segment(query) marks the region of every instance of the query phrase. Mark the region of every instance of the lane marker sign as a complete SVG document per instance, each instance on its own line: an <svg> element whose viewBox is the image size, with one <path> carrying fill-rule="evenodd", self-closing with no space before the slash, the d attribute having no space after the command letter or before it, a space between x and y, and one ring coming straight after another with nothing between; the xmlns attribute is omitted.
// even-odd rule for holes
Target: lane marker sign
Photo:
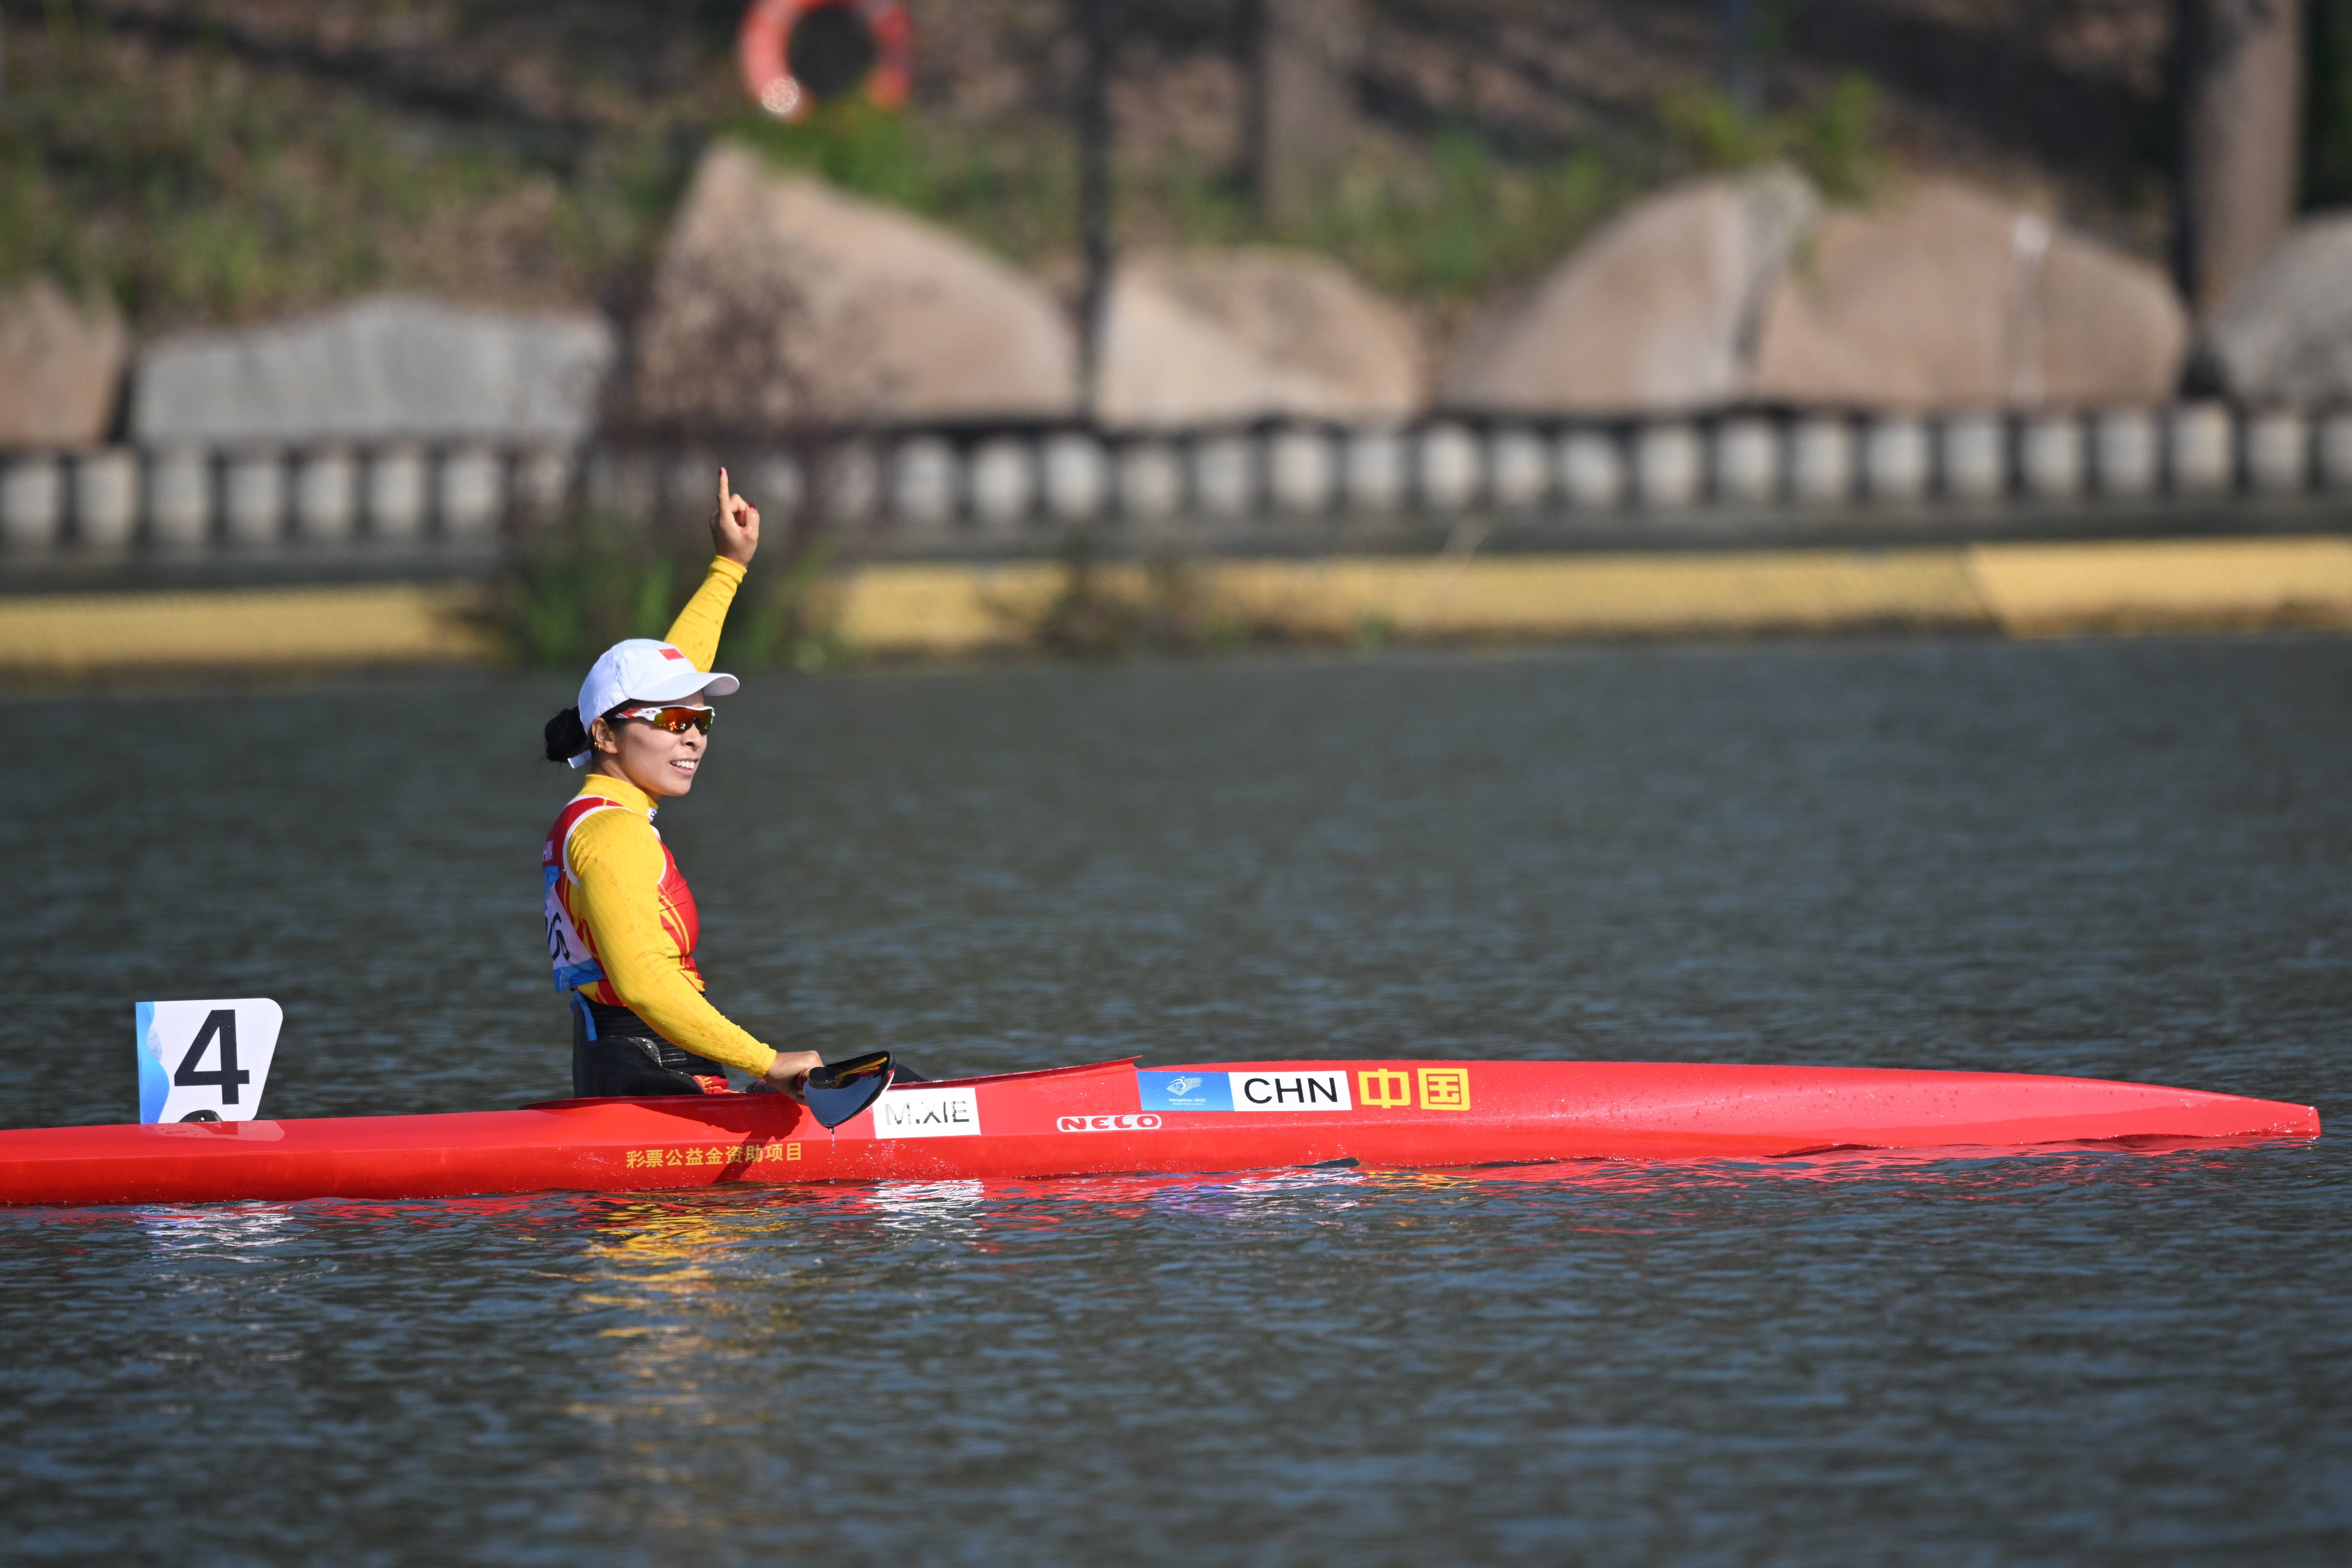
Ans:
<svg viewBox="0 0 2352 1568"><path fill-rule="evenodd" d="M141 1002L134 1005L142 1123L254 1120L257 1113L282 1022L280 1005L268 998Z"/></svg>

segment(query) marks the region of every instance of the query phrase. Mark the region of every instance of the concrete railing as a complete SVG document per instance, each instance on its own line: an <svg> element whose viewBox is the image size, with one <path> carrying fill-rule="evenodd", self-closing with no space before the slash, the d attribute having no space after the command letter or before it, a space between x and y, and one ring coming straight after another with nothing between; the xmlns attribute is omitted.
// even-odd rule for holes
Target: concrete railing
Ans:
<svg viewBox="0 0 2352 1568"><path fill-rule="evenodd" d="M553 510L569 492L578 458L566 447L514 452L491 447L432 447L401 443L372 448L334 447L311 449L110 448L68 453L20 453L0 457L0 545L13 554L37 551L201 552L235 549L269 550L372 541L444 548L494 544L511 520Z"/></svg>
<svg viewBox="0 0 2352 1568"><path fill-rule="evenodd" d="M1398 429L1291 426L1116 437L1074 429L889 432L844 439L808 463L772 453L736 460L738 486L776 514L813 503L887 553L1020 544L1092 521L1203 532L1248 520L1482 512L1576 520L1617 514L1969 509L2021 503L2052 510L2104 499L2161 502L2352 491L2352 411L2242 410L2214 403L2070 414L1840 416L1734 414L1701 419L1546 426L1438 420ZM105 450L0 455L0 553L211 552L378 543L453 553L481 551L578 495L624 516L699 507L711 480L709 455L404 444L365 448Z"/></svg>

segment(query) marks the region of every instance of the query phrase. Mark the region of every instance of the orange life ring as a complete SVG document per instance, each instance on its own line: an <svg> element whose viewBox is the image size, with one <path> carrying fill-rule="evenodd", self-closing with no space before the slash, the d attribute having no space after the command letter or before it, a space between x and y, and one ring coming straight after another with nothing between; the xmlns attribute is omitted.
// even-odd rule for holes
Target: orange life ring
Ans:
<svg viewBox="0 0 2352 1568"><path fill-rule="evenodd" d="M830 6L848 9L863 23L875 42L877 58L862 84L866 100L883 110L897 110L905 104L910 87L912 24L900 0L755 0L744 17L739 37L739 60L745 85L764 110L787 121L804 119L814 106L814 95L792 74L788 46L795 25L806 14Z"/></svg>

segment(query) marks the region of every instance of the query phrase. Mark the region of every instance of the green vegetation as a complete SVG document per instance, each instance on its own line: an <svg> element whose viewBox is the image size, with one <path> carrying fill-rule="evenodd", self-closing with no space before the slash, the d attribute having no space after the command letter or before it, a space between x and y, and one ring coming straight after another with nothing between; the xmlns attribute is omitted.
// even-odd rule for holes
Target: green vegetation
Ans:
<svg viewBox="0 0 2352 1568"><path fill-rule="evenodd" d="M711 556L709 536L700 527L659 530L582 507L530 532L510 553L491 590L487 615L490 629L516 663L550 668L583 668L614 642L631 637L659 637L703 580ZM777 541L730 610L719 651L720 664L730 668L819 669L841 662L842 651L823 626L817 598L832 553L829 542Z"/></svg>
<svg viewBox="0 0 2352 1568"><path fill-rule="evenodd" d="M1066 140L1051 136L974 138L928 125L915 116L885 112L854 98L821 108L803 121L789 124L748 110L724 125L724 132L757 147L780 165L807 170L848 191L932 217L1010 258L1027 263L1075 247L1075 162Z"/></svg>
<svg viewBox="0 0 2352 1568"><path fill-rule="evenodd" d="M1066 127L1038 114L977 128L845 100L790 126L756 113L731 93L693 93L537 138L531 153L485 124L404 115L369 91L219 42L174 47L108 30L95 7L48 0L43 22L9 30L7 96L0 103L0 281L44 269L76 286L103 285L142 328L257 318L380 287L408 287L520 304L573 304L626 294L650 261L699 144L712 132L735 135L847 189L925 215L1024 266L1065 264L1076 247L1075 154ZM1551 264L1625 199L1678 170L1795 161L1837 196L1862 194L1879 165L1871 86L1850 77L1811 103L1758 116L1704 89L1672 95L1661 104L1655 135L1554 159L1505 157L1470 129L1446 129L1425 142L1373 137L1318 208L1284 226L1265 223L1234 171L1131 147L1118 177L1119 231L1128 244L1282 243L1326 251L1381 289L1447 312ZM2352 0L2318 0L2328 16Z"/></svg>
<svg viewBox="0 0 2352 1568"><path fill-rule="evenodd" d="M1181 244L1285 243L1327 251L1372 284L1404 297L1447 303L1481 294L1493 284L1530 274L1556 260L1633 188L1622 173L1590 150L1549 163L1516 162L1498 157L1475 132L1457 128L1440 132L1424 156L1370 159L1337 180L1326 203L1295 225L1273 227L1260 221L1241 181L1180 162L1136 195Z"/></svg>
<svg viewBox="0 0 2352 1568"><path fill-rule="evenodd" d="M1108 658L1144 652L1188 653L1238 646L1250 639L1248 626L1213 602L1194 567L1180 557L1163 556L1145 563L1139 574L1131 570L1109 575L1097 560L1094 540L1080 529L1068 535L1060 556L1062 580L1058 592L1027 632L1038 647L1061 657Z"/></svg>
<svg viewBox="0 0 2352 1568"><path fill-rule="evenodd" d="M1121 229L1133 237L1185 245L1288 244L1328 252L1380 289L1441 306L1464 302L1552 264L1614 208L1677 166L1716 171L1785 160L1810 173L1833 198L1864 197L1884 170L1874 90L1865 78L1848 76L1814 99L1773 114L1749 115L1725 95L1702 88L1668 95L1659 105L1659 144L1605 155L1590 148L1556 160L1505 159L1470 129L1444 129L1423 149L1394 148L1366 155L1337 180L1322 205L1291 225L1266 224L1237 174L1180 156L1120 179ZM1018 262L1033 264L1075 247L1074 170L1066 140L1045 136L1034 142L950 136L914 120L847 100L793 125L747 113L727 128L783 165L805 169L849 190L931 216Z"/></svg>
<svg viewBox="0 0 2352 1568"><path fill-rule="evenodd" d="M358 95L330 90L295 73L259 70L214 47L169 55L124 44L64 0L49 0L46 28L9 31L7 98L0 106L0 282L42 269L77 285L102 284L142 324L244 319L391 284L551 302L592 297L599 279L640 254L675 199L674 163L658 138L612 138L586 149L563 181L483 141L435 138L397 123Z"/></svg>
<svg viewBox="0 0 2352 1568"><path fill-rule="evenodd" d="M1153 174L1121 181L1122 226L1181 245L1288 243L1329 252L1375 285L1405 296L1451 300L1475 295L1498 280L1529 273L1558 258L1629 188L1594 153L1533 166L1499 158L1472 132L1454 129L1437 136L1426 158L1390 157L1349 172L1322 207L1294 226L1274 227L1261 221L1239 177L1179 158ZM1075 170L1066 142L950 139L928 132L919 123L847 101L792 125L748 114L729 129L782 165L806 169L845 189L931 216L1016 261L1031 264L1075 248Z"/></svg>
<svg viewBox="0 0 2352 1568"><path fill-rule="evenodd" d="M1885 159L1877 133L1877 92L1868 79L1849 73L1814 99L1772 114L1750 112L1727 95L1710 89L1696 88L1665 95L1660 105L1660 120L1669 145L1706 170L1738 169L1775 161L1790 162L1808 174L1832 199L1858 200L1866 196L1884 174Z"/></svg>

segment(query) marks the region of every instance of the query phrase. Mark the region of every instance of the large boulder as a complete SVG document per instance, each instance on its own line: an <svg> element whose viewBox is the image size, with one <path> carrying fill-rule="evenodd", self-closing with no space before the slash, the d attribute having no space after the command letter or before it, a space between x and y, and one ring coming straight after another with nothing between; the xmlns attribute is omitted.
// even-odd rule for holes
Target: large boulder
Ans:
<svg viewBox="0 0 2352 1568"><path fill-rule="evenodd" d="M140 353L130 416L132 437L143 446L194 442L237 445L404 439L572 442L583 437L595 424L599 390L614 355L614 333L598 315L522 314L464 307L425 297L385 293L309 317L250 328L196 331L163 339Z"/></svg>
<svg viewBox="0 0 2352 1568"><path fill-rule="evenodd" d="M1419 411L1424 401L1424 363L1419 334L1410 316L1323 257L1267 247L1144 254L1125 263L1114 276L1106 308L1097 403L1100 422L1114 427L1139 428L1245 421L1272 416L1352 422L1402 421Z"/></svg>
<svg viewBox="0 0 2352 1568"><path fill-rule="evenodd" d="M2029 368L2028 385L2038 378L2038 395L2023 401L2076 407L2167 401L2177 395L2191 343L2192 325L2186 308L2164 269L2060 228L2053 233L2029 297L2030 328L2021 331L2021 363Z"/></svg>
<svg viewBox="0 0 2352 1568"><path fill-rule="evenodd" d="M109 434L128 347L128 335L119 313L103 295L79 305L54 280L37 277L0 295L0 447L79 447L97 444Z"/></svg>
<svg viewBox="0 0 2352 1568"><path fill-rule="evenodd" d="M1552 270L1524 300L1507 302L1482 315L1465 332L1441 382L1441 402L1463 410L1531 415L1645 413L1700 409L1736 400L1744 390L1748 353L1759 310L1820 207L1811 186L1792 172L1772 168L1740 179L1709 179L1637 203Z"/></svg>
<svg viewBox="0 0 2352 1568"><path fill-rule="evenodd" d="M1764 311L1748 393L1755 401L1908 410L2155 402L2174 393L2188 342L2188 318L2167 280L2158 268L2057 229L2039 216L1956 183L1933 181L1874 207L1831 212L1820 222L1800 262L1780 280Z"/></svg>
<svg viewBox="0 0 2352 1568"><path fill-rule="evenodd" d="M668 237L636 341L633 387L636 412L649 418L733 424L1069 416L1076 407L1075 334L1062 309L1040 284L940 227L903 212L856 198L813 178L777 171L746 147L721 142L706 152Z"/></svg>
<svg viewBox="0 0 2352 1568"><path fill-rule="evenodd" d="M2233 289L2207 324L2199 351L2200 375L2225 394L2253 402L2321 403L2352 397L2352 214L2334 214L2302 222Z"/></svg>

